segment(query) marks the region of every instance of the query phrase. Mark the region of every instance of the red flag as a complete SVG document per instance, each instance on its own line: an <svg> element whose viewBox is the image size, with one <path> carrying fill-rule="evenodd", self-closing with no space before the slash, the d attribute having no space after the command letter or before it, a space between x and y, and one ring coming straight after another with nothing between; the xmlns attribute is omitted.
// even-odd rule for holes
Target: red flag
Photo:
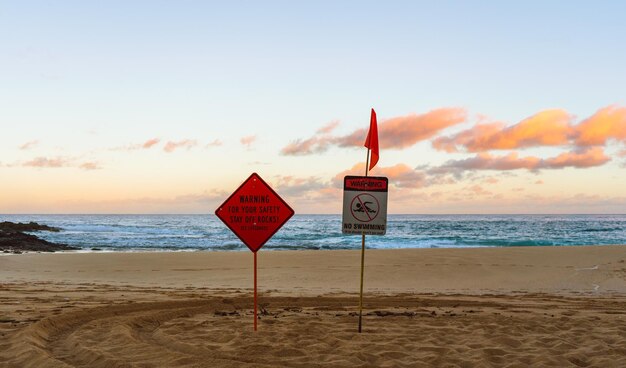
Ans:
<svg viewBox="0 0 626 368"><path fill-rule="evenodd" d="M370 126L369 130L364 146L371 150L371 157L369 167L370 171L377 163L379 159L379 146L378 137L377 122L376 113L372 107L371 113Z"/></svg>

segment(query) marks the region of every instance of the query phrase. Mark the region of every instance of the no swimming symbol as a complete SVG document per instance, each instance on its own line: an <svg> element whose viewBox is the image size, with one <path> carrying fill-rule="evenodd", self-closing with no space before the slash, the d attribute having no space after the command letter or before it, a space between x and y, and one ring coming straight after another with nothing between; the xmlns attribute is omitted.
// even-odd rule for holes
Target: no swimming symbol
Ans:
<svg viewBox="0 0 626 368"><path fill-rule="evenodd" d="M379 211L379 203L377 199L373 195L366 193L361 193L352 200L350 209L353 217L357 220L361 222L370 222L374 220L378 215Z"/></svg>

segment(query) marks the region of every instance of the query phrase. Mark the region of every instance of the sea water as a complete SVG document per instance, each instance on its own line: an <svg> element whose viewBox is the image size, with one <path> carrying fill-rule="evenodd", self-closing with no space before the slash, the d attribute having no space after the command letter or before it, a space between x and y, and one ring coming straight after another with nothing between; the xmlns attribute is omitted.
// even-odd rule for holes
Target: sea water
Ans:
<svg viewBox="0 0 626 368"><path fill-rule="evenodd" d="M626 215L389 215L386 236L367 236L367 247L375 249L482 247L533 246L561 245L559 246L626 244ZM32 221L61 228L62 232L38 232L37 236L47 240L79 247L87 251L97 248L104 251L181 250L217 250L238 251L247 249L235 235L214 215L0 215L0 221L27 222ZM357 249L361 246L360 235L342 235L341 230L341 215L295 215L264 246L264 250L308 249L312 250Z"/></svg>

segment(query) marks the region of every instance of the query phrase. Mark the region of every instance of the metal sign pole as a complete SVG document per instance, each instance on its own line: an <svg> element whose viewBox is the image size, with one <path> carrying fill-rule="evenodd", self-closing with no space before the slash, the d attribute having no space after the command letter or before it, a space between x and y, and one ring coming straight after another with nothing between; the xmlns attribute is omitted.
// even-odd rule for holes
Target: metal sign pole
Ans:
<svg viewBox="0 0 626 368"><path fill-rule="evenodd" d="M254 280L254 331L256 331L258 322L257 267L257 253L261 248L294 214L293 210L257 173L253 173L216 209L215 214L254 254L253 276ZM271 216L261 215L271 210L275 215Z"/></svg>
<svg viewBox="0 0 626 368"><path fill-rule="evenodd" d="M254 331L257 331L257 318L258 320L257 313L257 252L253 252L254 254Z"/></svg>
<svg viewBox="0 0 626 368"><path fill-rule="evenodd" d="M363 296L363 290L364 268L365 244L365 233L362 233L361 263L360 286L359 310L358 331L360 334L362 331L362 318ZM368 148L367 152L365 172L365 176L368 177L369 165L370 149Z"/></svg>

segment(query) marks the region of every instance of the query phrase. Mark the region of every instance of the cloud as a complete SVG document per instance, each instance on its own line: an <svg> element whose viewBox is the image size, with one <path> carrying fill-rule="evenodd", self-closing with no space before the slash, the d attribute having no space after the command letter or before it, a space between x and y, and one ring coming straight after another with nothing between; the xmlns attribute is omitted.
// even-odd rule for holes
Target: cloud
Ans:
<svg viewBox="0 0 626 368"><path fill-rule="evenodd" d="M153 148L161 142L161 139L157 138L149 139L142 143L132 144L124 146L111 149L113 151L124 151L145 150ZM169 141L164 145L163 150L166 152L171 153L180 148L191 149L199 144L197 140L186 139L179 141ZM220 146L223 144L220 140L216 139L203 146L206 148Z"/></svg>
<svg viewBox="0 0 626 368"><path fill-rule="evenodd" d="M536 157L532 157L520 158L517 153L512 153L505 156L495 157L488 153L482 153L473 157L459 160L451 160L431 171L432 172L442 173L451 170L467 171L478 170L514 170L523 168L530 169L536 168L541 160Z"/></svg>
<svg viewBox="0 0 626 368"><path fill-rule="evenodd" d="M39 141L37 140L31 140L33 141L29 141L23 144L18 147L21 150L27 150L31 149L35 147L39 144Z"/></svg>
<svg viewBox="0 0 626 368"><path fill-rule="evenodd" d="M332 139L327 138L323 137L313 137L308 139L302 140L300 139L293 141L286 146L281 149L281 154L294 156L301 155L309 155L315 153L320 153L326 151L332 143Z"/></svg>
<svg viewBox="0 0 626 368"><path fill-rule="evenodd" d="M467 117L467 113L464 109L456 108L440 108L421 115L414 114L406 116L393 118L385 121L379 125L379 141L381 147L388 148L396 148L400 149L409 147L420 141L430 138L442 130L449 127L466 121ZM354 133L339 142L339 146L362 146L364 140L367 133L366 129L362 129L357 131L363 133L354 138Z"/></svg>
<svg viewBox="0 0 626 368"><path fill-rule="evenodd" d="M471 128L449 137L439 137L433 141L433 148L450 152L456 152L461 147L470 152L481 152L489 150L499 150L541 146L557 146L567 144L574 130L570 125L571 117L566 111L554 109L540 112L510 127L506 127L501 123L478 124Z"/></svg>
<svg viewBox="0 0 626 368"><path fill-rule="evenodd" d="M388 119L378 124L380 148L404 149L411 146L420 141L431 138L441 130L466 121L467 117L466 110L459 108L441 108L422 114L414 114ZM367 128L358 129L347 135L341 136L334 136L329 134L339 124L333 122L319 129L314 136L306 139L298 139L291 142L280 151L282 155L307 155L326 151L330 146L345 147L362 147L367 133Z"/></svg>
<svg viewBox="0 0 626 368"><path fill-rule="evenodd" d="M626 107L609 106L599 110L593 115L575 127L575 145L582 146L605 145L607 140L614 139L619 141L626 142Z"/></svg>
<svg viewBox="0 0 626 368"><path fill-rule="evenodd" d="M334 121L332 121L324 126L317 130L317 134L329 134L339 126L340 122L336 120Z"/></svg>
<svg viewBox="0 0 626 368"><path fill-rule="evenodd" d="M178 141L176 142L172 141L168 141L166 144L163 149L166 152L171 153L180 148L185 148L189 150L198 144L196 140L185 139L185 140Z"/></svg>
<svg viewBox="0 0 626 368"><path fill-rule="evenodd" d="M591 147L591 148L583 150L579 152L568 152L560 154L556 157L544 160L542 168L558 169L568 167L584 168L600 166L611 160L604 152L604 150L600 147Z"/></svg>
<svg viewBox="0 0 626 368"><path fill-rule="evenodd" d="M240 143L243 145L247 146L247 148L250 148L253 143L257 140L257 136L256 135L253 135L249 136L245 136L240 139Z"/></svg>
<svg viewBox="0 0 626 368"><path fill-rule="evenodd" d="M434 148L448 152L466 151L471 152L483 152L491 150L502 150L551 146L563 146L584 147L605 145L608 140L612 139L626 142L626 107L609 106L599 110L591 116L577 125L573 124L574 117L564 110L556 109L542 111L514 125L506 127L503 123L482 123L451 136L435 138L432 143Z"/></svg>
<svg viewBox="0 0 626 368"><path fill-rule="evenodd" d="M37 157L32 160L23 163L22 166L26 167L47 168L57 168L66 167L70 165L68 159L60 157L54 158L41 157Z"/></svg>
<svg viewBox="0 0 626 368"><path fill-rule="evenodd" d="M568 167L579 168L585 168L603 165L610 160L601 147L594 147L583 150L563 153L553 158L543 159L534 156L520 157L516 151L504 156L494 156L488 153L482 153L470 158L458 160L452 160L439 167L429 170L433 173L457 172L471 170L493 170L502 171L524 169L535 171L543 169L560 169Z"/></svg>
<svg viewBox="0 0 626 368"><path fill-rule="evenodd" d="M401 163L396 165L388 167L375 167L369 174L373 176L383 176L388 177L390 185L393 185L400 188L420 188L427 185L427 176L422 172L414 169L404 164ZM335 187L343 187L343 181L345 176L350 175L364 175L365 167L365 163L358 163L351 168L338 173L332 180L332 182Z"/></svg>
<svg viewBox="0 0 626 368"><path fill-rule="evenodd" d="M334 211L341 211L341 198L344 176L349 175L363 175L365 166L362 162L335 175L329 182L314 176L306 177L284 176L276 176L274 180L274 187L280 195L295 202L300 206L305 205L321 213L326 213ZM404 164L398 164L390 167L376 167L371 175L378 175L387 176L395 191L412 196L414 189L426 186L426 175Z"/></svg>
<svg viewBox="0 0 626 368"><path fill-rule="evenodd" d="M479 196L483 196L492 195L493 193L489 191L488 191L481 186L479 185L473 185L473 186L465 188L466 191L472 193L472 195Z"/></svg>
<svg viewBox="0 0 626 368"><path fill-rule="evenodd" d="M132 144L124 146L112 148L111 151L131 151L143 149L149 149L158 144L161 140L158 138L152 138L142 143Z"/></svg>
<svg viewBox="0 0 626 368"><path fill-rule="evenodd" d="M92 161L88 161L77 164L75 160L71 158L63 157L50 158L44 157L37 157L33 159L19 164L11 165L13 166L17 166L39 168L66 168L73 167L78 168L84 170L97 170L102 168L99 163Z"/></svg>
<svg viewBox="0 0 626 368"><path fill-rule="evenodd" d="M272 181L274 182L273 186L276 190L276 192L288 202L296 212L300 212L305 207L309 213L336 213L341 210L341 197L342 193L341 189L332 186L327 182L313 176L309 177L279 176L275 176Z"/></svg>
<svg viewBox="0 0 626 368"><path fill-rule="evenodd" d="M141 145L141 148L146 149L148 149L152 147L160 142L160 139L156 138L154 138L148 140Z"/></svg>
<svg viewBox="0 0 626 368"><path fill-rule="evenodd" d="M538 180L534 182L534 184L539 185L540 185L544 184L544 181L542 180Z"/></svg>
<svg viewBox="0 0 626 368"><path fill-rule="evenodd" d="M214 140L205 145L205 148L207 148L221 146L223 145L223 142L217 139Z"/></svg>
<svg viewBox="0 0 626 368"><path fill-rule="evenodd" d="M281 154L286 155L291 155L295 156L300 155L307 155L315 153L320 153L325 151L333 144L335 144L336 138L329 135L334 129L340 125L339 121L333 121L317 130L316 135L307 139L298 139L289 143L289 144L281 149Z"/></svg>
<svg viewBox="0 0 626 368"><path fill-rule="evenodd" d="M80 170L81 169L90 171L91 170L98 170L102 168L98 163L94 162L85 162L79 165Z"/></svg>
<svg viewBox="0 0 626 368"><path fill-rule="evenodd" d="M292 176L277 176L275 185L278 191L283 195L291 197L298 197L316 192L329 186L317 177L312 177L300 178Z"/></svg>

